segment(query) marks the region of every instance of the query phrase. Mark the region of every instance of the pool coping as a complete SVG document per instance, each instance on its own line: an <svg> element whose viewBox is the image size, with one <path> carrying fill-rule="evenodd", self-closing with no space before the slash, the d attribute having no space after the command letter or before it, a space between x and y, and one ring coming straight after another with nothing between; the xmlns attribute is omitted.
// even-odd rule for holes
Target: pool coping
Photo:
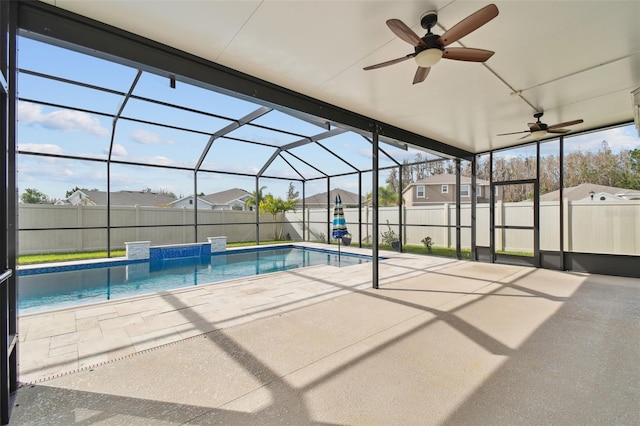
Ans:
<svg viewBox="0 0 640 426"><path fill-rule="evenodd" d="M57 262L19 266L16 267L18 276L25 276L78 270L143 263L153 261L150 259L138 259L132 260L125 257L117 257L113 258L88 259L84 260L64 262ZM272 250L275 248L294 248L317 252L323 252L336 254L339 253L351 257L355 257L363 259L372 259L372 255L361 254L307 246L300 243L284 243L282 244L274 244L253 246L228 248L223 252L215 252L211 253L211 257L234 253L249 252ZM385 258L379 255L379 261Z"/></svg>

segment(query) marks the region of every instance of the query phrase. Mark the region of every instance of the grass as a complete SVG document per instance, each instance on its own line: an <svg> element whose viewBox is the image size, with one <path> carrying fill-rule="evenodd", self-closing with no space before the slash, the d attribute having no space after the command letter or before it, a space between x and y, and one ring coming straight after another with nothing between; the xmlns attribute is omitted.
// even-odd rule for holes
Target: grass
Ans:
<svg viewBox="0 0 640 426"><path fill-rule="evenodd" d="M23 255L19 256L17 260L18 265L26 265L44 263L58 262L106 258L107 256L107 251L92 251L90 252L81 252L59 253L49 253L41 254ZM112 257L116 257L125 256L125 249L120 250L111 250Z"/></svg>
<svg viewBox="0 0 640 426"><path fill-rule="evenodd" d="M407 253L436 256L445 257L457 258L456 250L455 248L443 247L432 246L430 253L424 245L403 245L403 251ZM462 259L471 259L471 250L463 248L461 251Z"/></svg>
<svg viewBox="0 0 640 426"><path fill-rule="evenodd" d="M403 252L408 253L444 257L457 258L456 249L454 248L432 246L431 252L430 253L424 245L403 245ZM471 259L471 249L461 249L462 259ZM389 250L393 251L392 247L381 243L378 248L385 250ZM362 243L364 248L371 248L371 244Z"/></svg>
<svg viewBox="0 0 640 426"><path fill-rule="evenodd" d="M533 257L534 255L534 253L533 252L521 251L510 251L506 250L508 251L496 251L496 254L513 255L529 257Z"/></svg>

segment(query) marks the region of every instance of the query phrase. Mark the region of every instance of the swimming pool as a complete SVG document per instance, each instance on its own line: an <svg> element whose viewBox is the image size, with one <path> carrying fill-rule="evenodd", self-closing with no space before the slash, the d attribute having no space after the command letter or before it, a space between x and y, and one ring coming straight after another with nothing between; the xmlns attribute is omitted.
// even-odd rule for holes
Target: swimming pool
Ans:
<svg viewBox="0 0 640 426"><path fill-rule="evenodd" d="M115 299L192 286L316 265L347 266L371 261L371 257L342 253L338 262L338 252L295 246L280 246L276 248L260 248L233 250L205 257L196 257L168 259L159 262L149 261L130 262L126 261L92 264L81 264L20 270L18 284L18 301L19 313L23 314Z"/></svg>

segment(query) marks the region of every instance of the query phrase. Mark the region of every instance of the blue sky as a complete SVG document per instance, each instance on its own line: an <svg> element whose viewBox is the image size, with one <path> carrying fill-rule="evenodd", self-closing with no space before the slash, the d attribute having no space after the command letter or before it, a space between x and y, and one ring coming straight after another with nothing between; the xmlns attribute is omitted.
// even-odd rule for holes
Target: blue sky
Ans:
<svg viewBox="0 0 640 426"><path fill-rule="evenodd" d="M21 37L19 41L19 67L109 89L116 93L107 93L21 73L18 80L19 97L99 112L93 113L23 101L18 104L18 147L23 151L104 159L108 156L113 124L110 115L117 112L137 73L135 69ZM225 119L131 99L124 108L123 116L197 130L193 133L130 120L119 120L114 135L112 159L139 163L193 168L212 134L233 122ZM107 190L107 168L105 163L20 155L18 162L18 183L21 194L26 188L35 188L52 198L63 198L66 191L76 186ZM133 94L237 120L258 109L259 105L179 82L176 89L171 89L168 79L144 72L134 89ZM292 167L307 178L322 177L315 167L329 174L347 173L354 170L315 143L293 149L292 153L308 162L307 164L290 155L284 155L288 162L278 158L264 174L281 176L287 179L261 179L259 185L276 196L285 196L290 182L302 193L299 177ZM193 172L149 167L111 164L111 187L112 191L152 189L170 191L178 195L190 195L194 192ZM216 139L204 161L202 168L253 175L261 169L276 149L227 139ZM257 126L243 126L226 135L232 138L257 141L280 146L322 133L325 129L274 110L254 121L258 125L286 130L294 135L273 132ZM634 126L566 138L565 151L596 149L606 140L614 151L638 148L639 142ZM359 169L371 169L371 145L360 135L348 132L320 142ZM198 191L207 194L237 187L252 192L256 185L254 177L199 173ZM406 151L384 144L383 148L398 161L413 161L421 151L410 149ZM358 179L355 173L349 177L332 178L331 186L358 192ZM326 179L307 182L306 196L327 191ZM535 148L522 147L498 155L518 156L535 155ZM544 156L557 150L557 143L541 145ZM363 180L363 193L371 191L371 174L366 174ZM391 161L381 154L380 167L393 165ZM379 180L383 185L388 172L382 172Z"/></svg>
<svg viewBox="0 0 640 426"><path fill-rule="evenodd" d="M102 114L112 114L118 110L138 70L23 38L19 41L19 67L110 89L117 93L106 93L21 73L19 81L19 97L94 111L99 114L22 101L18 105L18 147L23 151L104 159L108 157L112 128L112 118ZM129 120L119 120L114 133L112 159L139 163L193 168L212 134L234 121L132 99L124 107L123 116L197 130L200 134ZM20 190L35 188L53 198L63 198L66 191L76 186L106 190L107 164L82 161L21 155L18 162ZM261 106L179 82L175 90L170 87L168 79L144 72L132 93L137 96L146 97L238 120ZM291 150L296 156L306 160L307 164L292 156L286 156L288 163L278 157L264 174L288 179L261 179L259 185L277 196L285 196L291 181L301 193L300 177L292 167L307 178L322 177L315 167L330 175L351 172L352 168L313 143ZM165 190L181 195L193 194L193 172L113 164L111 170L111 190ZM255 175L272 155L274 148L250 144L229 139L217 139L205 159L202 168ZM233 138L263 142L279 146L300 140L302 136L312 136L323 133L325 129L274 110L254 121L257 125L283 129L295 134L285 134L254 126L243 126L226 135ZM320 141L323 145L337 153L358 169L369 169L371 165L371 145L358 134L349 132ZM253 192L256 184L254 178L219 174L199 174L198 192L210 193L236 187ZM419 151L411 149L407 151L384 145L385 150L398 161L413 160ZM357 174L350 177L332 179L331 188L340 187L357 192L358 185ZM307 183L306 196L326 191L326 180L318 180ZM363 183L364 193L372 190L369 177ZM392 165L391 161L381 155L380 167Z"/></svg>

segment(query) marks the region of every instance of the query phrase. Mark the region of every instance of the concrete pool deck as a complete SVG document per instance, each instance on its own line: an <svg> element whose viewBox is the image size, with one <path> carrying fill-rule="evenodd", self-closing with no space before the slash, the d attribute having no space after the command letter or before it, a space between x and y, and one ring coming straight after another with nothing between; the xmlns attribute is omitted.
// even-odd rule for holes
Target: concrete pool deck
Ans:
<svg viewBox="0 0 640 426"><path fill-rule="evenodd" d="M640 349L640 279L580 274L385 252L390 258L380 262L380 290L371 289L371 264L341 268L320 266L175 291L20 318L20 381L26 383L18 392L11 424L254 424L640 424L640 369L636 368Z"/></svg>

